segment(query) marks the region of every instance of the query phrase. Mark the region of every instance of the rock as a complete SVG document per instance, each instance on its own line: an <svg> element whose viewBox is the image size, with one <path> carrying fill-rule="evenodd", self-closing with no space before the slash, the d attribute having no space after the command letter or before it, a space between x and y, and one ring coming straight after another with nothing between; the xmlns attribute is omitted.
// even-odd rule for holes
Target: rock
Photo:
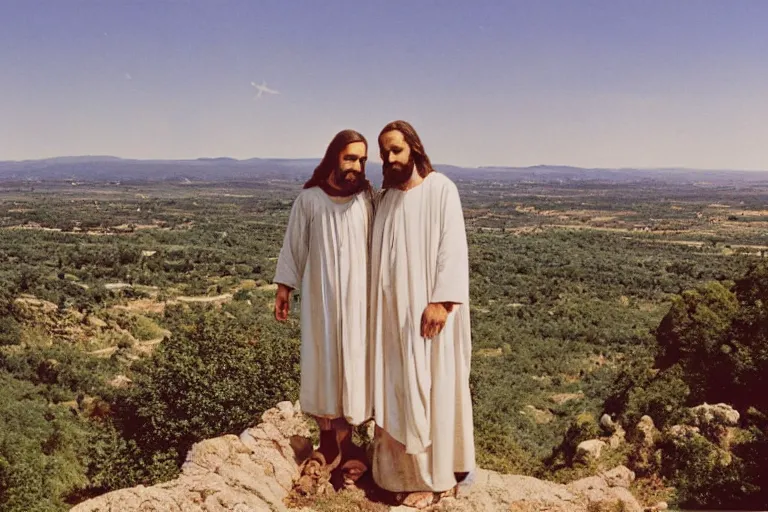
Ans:
<svg viewBox="0 0 768 512"><path fill-rule="evenodd" d="M600 419L600 426L604 429L606 433L611 434L616 431L616 424L608 414L603 414Z"/></svg>
<svg viewBox="0 0 768 512"><path fill-rule="evenodd" d="M655 426L652 419L648 416L643 416L637 424L636 428L637 438L633 443L633 452L631 456L632 464L632 468L637 475L644 476L649 474L656 470L660 460L660 451L656 449L656 444L661 435Z"/></svg>
<svg viewBox="0 0 768 512"><path fill-rule="evenodd" d="M621 487L614 487L610 486L606 479L599 476L592 476L569 483L567 487L574 492L586 497L588 501L589 510L614 510L619 509L628 512L643 512L643 508L639 503L632 495L628 489Z"/></svg>
<svg viewBox="0 0 768 512"><path fill-rule="evenodd" d="M188 453L180 476L175 480L148 487L141 486L111 492L75 505L71 512L105 512L118 510L122 512L167 511L213 512L223 511L250 512L287 512L286 498L292 490L310 501L299 505L303 512L313 512L312 497L334 491L325 479L299 478L299 468L312 453L308 418L301 413L297 403L281 402L278 406L265 412L260 423L242 432L240 436L226 435L196 443ZM522 512L546 511L555 512L580 512L621 509L632 512L643 510L625 487L633 475L627 468L618 467L603 475L565 485L520 475L504 475L479 468L471 473L459 490L457 497L446 497L429 509L435 512L488 512L498 510ZM365 505L364 510L381 510L385 505L368 501L363 490L357 489ZM414 511L403 507L394 507L390 510ZM356 509L351 502L348 510Z"/></svg>
<svg viewBox="0 0 768 512"><path fill-rule="evenodd" d="M602 476L610 487L616 487L629 488L631 484L635 479L635 473L625 466L622 465L605 472Z"/></svg>
<svg viewBox="0 0 768 512"><path fill-rule="evenodd" d="M584 396L582 392L576 393L560 393L551 395L550 399L558 405L561 405L569 401L574 400L581 400Z"/></svg>
<svg viewBox="0 0 768 512"><path fill-rule="evenodd" d="M495 510L532 511L542 510L561 511L587 511L588 502L583 497L567 489L565 485L539 480L532 477L516 475L504 475L482 469L476 469L474 484L465 490L463 497L453 500L443 499L439 504L437 510L463 512L487 512ZM414 509L402 509L412 511Z"/></svg>
<svg viewBox="0 0 768 512"><path fill-rule="evenodd" d="M695 435L700 434L700 428L688 425L674 425L667 430L667 434L674 440L677 441L685 439L694 437Z"/></svg>
<svg viewBox="0 0 768 512"><path fill-rule="evenodd" d="M548 409L538 409L532 405L526 405L524 409L520 412L523 414L531 418L535 423L540 424L547 424L551 422L554 418L554 414Z"/></svg>
<svg viewBox="0 0 768 512"><path fill-rule="evenodd" d="M111 386L115 388L122 389L129 387L133 381L125 375L118 375L107 383Z"/></svg>
<svg viewBox="0 0 768 512"><path fill-rule="evenodd" d="M228 510L257 512L286 511L284 500L297 477L301 457L311 452L308 424L305 418L297 414L293 406L287 401L267 411L262 415L262 423L245 431L240 436L226 435L196 443L188 453L179 478L150 487L141 486L116 491L85 501L72 508L72 512L90 512L116 510L124 511L167 510L211 511Z"/></svg>
<svg viewBox="0 0 768 512"><path fill-rule="evenodd" d="M93 315L88 315L87 320L90 326L94 327L101 328L107 327L107 323L101 319Z"/></svg>
<svg viewBox="0 0 768 512"><path fill-rule="evenodd" d="M695 426L703 427L713 424L718 424L724 426L737 426L740 416L738 412L729 405L722 403L711 405L705 403L690 409L694 419L691 423Z"/></svg>
<svg viewBox="0 0 768 512"><path fill-rule="evenodd" d="M644 414L639 421L636 427L637 430L640 435L641 444L646 447L652 447L655 445L658 432L651 417Z"/></svg>
<svg viewBox="0 0 768 512"><path fill-rule="evenodd" d="M284 401L277 404L277 408L280 413L282 418L288 420L286 419L291 419L294 415L294 409L292 404L288 401Z"/></svg>
<svg viewBox="0 0 768 512"><path fill-rule="evenodd" d="M615 430L608 440L608 443L611 448L614 449L618 448L621 444L625 442L626 438L626 433L621 424L615 423Z"/></svg>
<svg viewBox="0 0 768 512"><path fill-rule="evenodd" d="M726 450L730 449L730 442L735 428L738 424L740 416L738 412L728 405L723 403L712 405L706 403L689 409L689 424L695 427L699 427L701 434L711 442Z"/></svg>
<svg viewBox="0 0 768 512"><path fill-rule="evenodd" d="M579 443L576 450L576 459L581 461L596 460L600 458L602 449L607 445L604 441L597 439L591 439Z"/></svg>

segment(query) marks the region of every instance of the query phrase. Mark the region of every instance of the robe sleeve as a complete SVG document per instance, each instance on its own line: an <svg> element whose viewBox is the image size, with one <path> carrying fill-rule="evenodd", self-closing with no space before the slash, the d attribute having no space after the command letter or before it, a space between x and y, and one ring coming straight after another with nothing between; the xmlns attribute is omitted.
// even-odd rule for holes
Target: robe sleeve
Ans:
<svg viewBox="0 0 768 512"><path fill-rule="evenodd" d="M437 255L435 279L430 302L449 302L463 304L469 303L469 272L468 249L463 212L457 188L454 183L449 183L444 189L441 195L439 207L441 211L440 220L440 238Z"/></svg>
<svg viewBox="0 0 768 512"><path fill-rule="evenodd" d="M293 289L300 289L309 250L309 237L311 217L305 195L299 195L292 206L283 243L276 266L276 272L273 282L285 285Z"/></svg>

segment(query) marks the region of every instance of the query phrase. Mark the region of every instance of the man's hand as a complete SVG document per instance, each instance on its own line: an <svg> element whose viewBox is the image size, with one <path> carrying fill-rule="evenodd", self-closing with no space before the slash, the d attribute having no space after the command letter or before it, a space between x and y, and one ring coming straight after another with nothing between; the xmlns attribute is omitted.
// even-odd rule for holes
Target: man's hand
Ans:
<svg viewBox="0 0 768 512"><path fill-rule="evenodd" d="M290 296L292 289L284 284L278 284L274 309L275 319L279 321L285 321L288 317L290 306Z"/></svg>
<svg viewBox="0 0 768 512"><path fill-rule="evenodd" d="M447 303L429 303L422 314L421 323L421 336L427 338L432 338L438 335L442 330L446 322L448 314L453 309L453 304Z"/></svg>

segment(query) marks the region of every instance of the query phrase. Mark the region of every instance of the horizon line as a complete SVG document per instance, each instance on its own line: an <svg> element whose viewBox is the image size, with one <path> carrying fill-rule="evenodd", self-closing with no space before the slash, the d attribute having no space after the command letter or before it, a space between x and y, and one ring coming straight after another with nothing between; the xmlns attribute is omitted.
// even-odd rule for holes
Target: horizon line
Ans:
<svg viewBox="0 0 768 512"><path fill-rule="evenodd" d="M768 172L768 168L764 169L753 169L723 168L719 169L678 166L644 167L625 166L609 167L584 167L567 164L539 164L523 166L509 165L478 165L472 166L447 163L435 163L432 167L451 167L480 170L501 169L565 168L584 170L607 171L627 171L631 170L652 171L685 171L708 172ZM273 160L292 161L313 160L319 162L323 157L257 157L238 158L226 156L208 156L181 158L140 158L124 157L102 154L82 154L80 155L66 155L18 160L0 160L0 163L13 163L18 164L39 162L49 160L84 159L104 159L141 162L189 162L211 160L229 160L237 162L245 162L251 160Z"/></svg>

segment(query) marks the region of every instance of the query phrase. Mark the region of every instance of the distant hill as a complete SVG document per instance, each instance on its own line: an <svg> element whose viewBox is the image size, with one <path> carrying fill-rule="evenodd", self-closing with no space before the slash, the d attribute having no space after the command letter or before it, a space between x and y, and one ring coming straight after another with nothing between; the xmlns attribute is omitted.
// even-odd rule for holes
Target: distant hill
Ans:
<svg viewBox="0 0 768 512"><path fill-rule="evenodd" d="M0 181L24 181L131 182L203 182L237 180L268 180L275 179L306 180L310 175L320 159L271 159L255 158L240 160L226 157L204 158L185 160L145 160L125 159L109 156L72 156L23 161L0 161ZM710 170L699 170L675 168L655 169L606 169L548 165L525 167L462 167L447 164L434 166L453 179L507 182L594 182L611 183L654 182L724 186L741 186L768 185L768 171ZM369 165L368 174L374 184L380 184L380 166L374 163Z"/></svg>

